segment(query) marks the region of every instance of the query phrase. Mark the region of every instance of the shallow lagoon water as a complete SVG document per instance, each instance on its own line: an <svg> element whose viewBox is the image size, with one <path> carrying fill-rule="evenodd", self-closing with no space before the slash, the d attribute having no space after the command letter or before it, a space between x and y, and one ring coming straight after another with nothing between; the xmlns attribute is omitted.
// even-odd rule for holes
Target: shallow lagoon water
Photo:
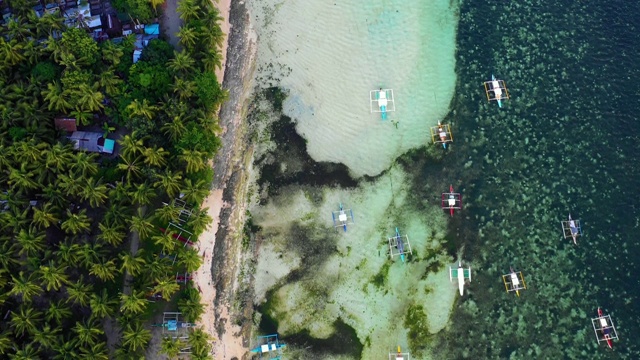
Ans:
<svg viewBox="0 0 640 360"><path fill-rule="evenodd" d="M482 4L462 4L456 69L459 79L447 121L455 120L456 142L452 151L435 156L433 150L397 158L402 151L386 153L389 143L372 143L379 152L384 175L363 179L348 187L317 186L306 183L284 185L252 212L263 229L259 235L264 241L256 275L271 281L256 294L265 311L281 319L277 330L287 334L304 329L308 337L293 341L291 358L383 358L397 343L412 350L414 358L454 359L507 358L637 359L640 351L634 337L639 332L638 261L640 250L635 237L639 230L638 123L638 41L634 31L638 9L625 2L548 4L542 1L516 2L489 1ZM403 268L376 254L399 221L424 252L435 239L444 261L452 261L456 251L464 247L464 258L470 260L475 275L468 294L454 305L450 325L434 336L407 325L407 320L422 320L408 293L427 306L451 300L426 299L417 287L442 277L434 273L425 280L413 277L431 260L420 258ZM298 131L305 136L304 126L314 125L312 134L322 134L322 121L308 122L316 115L313 98L293 78L294 70L287 74L261 73L267 85L271 78L290 92L284 110L296 120ZM311 347L313 356L294 352L311 338L327 337L334 345L341 340L330 336L336 318L354 330L363 346L360 351L345 343L345 351L323 351L322 346ZM590 319L599 305L614 318L621 339L612 351L596 345ZM461 216L449 221L437 208L439 193L451 182L462 189L466 207ZM338 156L346 141L322 151L314 150L314 137L307 136L309 152L314 159L347 163L353 175L380 173L363 159L352 166ZM481 83L493 73L506 80L513 98L501 110L485 101ZM356 225L346 234L332 233L329 213L341 201L356 210ZM528 286L520 298L505 293L500 277L511 265L524 272ZM583 223L584 236L576 247L561 237L560 221L570 212ZM376 288L375 276L388 264L387 293ZM446 279L433 288L446 289L442 296L455 296L456 290ZM272 161L295 163L285 153ZM335 111L339 107L323 105L321 111ZM322 141L336 138L324 133Z"/></svg>

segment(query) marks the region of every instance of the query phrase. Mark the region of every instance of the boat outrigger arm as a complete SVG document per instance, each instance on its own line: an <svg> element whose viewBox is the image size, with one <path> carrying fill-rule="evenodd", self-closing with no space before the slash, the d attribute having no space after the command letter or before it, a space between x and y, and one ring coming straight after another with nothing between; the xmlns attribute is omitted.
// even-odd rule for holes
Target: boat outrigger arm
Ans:
<svg viewBox="0 0 640 360"><path fill-rule="evenodd" d="M391 260L395 256L399 255L402 261L405 262L405 254L412 254L411 245L409 241L408 235L401 235L397 227L395 228L396 233L395 236L388 238L389 249L389 253Z"/></svg>
<svg viewBox="0 0 640 360"><path fill-rule="evenodd" d="M450 268L450 281L453 281L453 277L458 279L459 292L461 296L463 296L465 283L465 279L471 281L471 271L469 266L467 269L462 268L461 261L459 261L459 265L457 269Z"/></svg>
<svg viewBox="0 0 640 360"><path fill-rule="evenodd" d="M492 80L484 82L485 91L488 101L496 101L501 109L502 106L502 101L510 98L505 82L502 80L498 80L492 73Z"/></svg>
<svg viewBox="0 0 640 360"><path fill-rule="evenodd" d="M332 214L334 228L339 229L337 228L342 227L345 233L347 230L347 225L351 225L355 223L353 213L351 209L344 209L342 203L340 203L338 211L333 211Z"/></svg>
<svg viewBox="0 0 640 360"><path fill-rule="evenodd" d="M567 220L561 222L563 230L563 235L565 239L571 238L576 246L577 244L577 237L582 236L582 230L580 220L576 220L572 219L570 213Z"/></svg>
<svg viewBox="0 0 640 360"><path fill-rule="evenodd" d="M453 142L453 136L451 132L450 124L442 124L438 120L438 125L430 128L432 141L434 143L441 143L446 150L447 143Z"/></svg>
<svg viewBox="0 0 640 360"><path fill-rule="evenodd" d="M597 310L598 316L599 317L591 319L594 330L598 343L605 341L610 349L611 347L612 349L613 341L618 339L617 331L609 315L605 315L599 306Z"/></svg>
<svg viewBox="0 0 640 360"><path fill-rule="evenodd" d="M505 287L507 292L515 292L519 298L519 290L526 290L526 284L523 276L521 271L516 271L511 268L511 272L502 276Z"/></svg>
<svg viewBox="0 0 640 360"><path fill-rule="evenodd" d="M387 119L387 113L395 111L395 99L393 89L386 89L380 88L377 90L370 90L370 109L371 113L377 112L381 114L382 121Z"/></svg>

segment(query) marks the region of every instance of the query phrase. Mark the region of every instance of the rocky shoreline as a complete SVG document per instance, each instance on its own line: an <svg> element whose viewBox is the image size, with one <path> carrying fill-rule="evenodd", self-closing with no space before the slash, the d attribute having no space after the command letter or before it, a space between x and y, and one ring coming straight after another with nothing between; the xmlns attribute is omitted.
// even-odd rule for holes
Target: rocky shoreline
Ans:
<svg viewBox="0 0 640 360"><path fill-rule="evenodd" d="M255 65L256 39L252 30L248 11L243 1L232 1L229 15L230 29L223 84L223 88L228 91L228 99L220 110L219 117L222 130L221 138L222 146L214 161L214 178L211 191L222 190L223 205L220 210L219 219L212 256L212 282L211 286L215 287L215 298L213 306L215 314L215 328L218 336L214 346L214 355L218 358L230 359L246 358L246 350L250 344L251 322L251 314L242 313L243 307L237 305L245 302L240 297L240 273L243 262L242 246L243 228L245 219L249 173L252 152L247 140L245 117L248 100L251 94L253 76ZM241 339L241 350L237 344Z"/></svg>

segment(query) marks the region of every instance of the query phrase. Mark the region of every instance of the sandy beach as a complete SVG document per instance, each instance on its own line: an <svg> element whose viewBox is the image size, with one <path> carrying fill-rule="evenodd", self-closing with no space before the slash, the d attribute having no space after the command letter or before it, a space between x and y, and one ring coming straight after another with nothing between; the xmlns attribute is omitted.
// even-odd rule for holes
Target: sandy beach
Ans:
<svg viewBox="0 0 640 360"><path fill-rule="evenodd" d="M245 28L248 23L243 6L239 7L234 16L231 7L231 0L218 0L213 2L223 19L219 24L225 35L225 40L220 50L223 56L222 67L216 70L216 76L229 93L229 100L222 107L219 114L222 131L220 135L223 145L211 165L215 168L216 178L211 187L211 191L201 207L207 210L213 221L210 225L200 236L196 247L203 258L203 265L195 272L193 280L201 294L204 311L199 323L212 339L212 355L217 359L242 359L249 349L243 345L242 329L230 320L230 302L218 300L224 296L216 290L219 282L213 270L219 266L234 269L227 262L227 250L216 253L216 239L222 242L235 234L228 230L221 234L217 233L220 227L228 228L230 219L227 215L221 220L223 209L233 212L242 211L233 208L234 190L228 199L222 199L234 169L232 162L239 150L236 130L240 125L240 111L246 96L244 83L252 60L251 52L248 48L249 41L245 41L250 34ZM162 28L170 43L179 47L176 35L182 23L176 10L177 0L169 0L163 6ZM157 352L159 339L153 339L149 350L162 358ZM234 23L239 24L235 44L231 33ZM237 77L226 75L227 69L243 75ZM229 47L238 56L228 56ZM226 292L234 293L233 288Z"/></svg>

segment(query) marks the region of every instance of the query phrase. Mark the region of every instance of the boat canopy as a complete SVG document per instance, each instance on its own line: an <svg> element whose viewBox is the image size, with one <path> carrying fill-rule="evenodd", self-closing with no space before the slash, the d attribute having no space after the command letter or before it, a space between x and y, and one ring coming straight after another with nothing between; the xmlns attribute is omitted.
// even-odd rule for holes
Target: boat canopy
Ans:
<svg viewBox="0 0 640 360"><path fill-rule="evenodd" d="M453 142L453 137L450 126L449 124L439 124L430 128L432 142L437 144L438 143L444 144Z"/></svg>
<svg viewBox="0 0 640 360"><path fill-rule="evenodd" d="M395 112L395 99L393 89L380 89L376 90L370 90L370 112L372 113L376 112L382 114L383 119L386 118L386 112Z"/></svg>
<svg viewBox="0 0 640 360"><path fill-rule="evenodd" d="M486 81L485 80L484 85L487 98L488 101L498 101L505 100L510 98L505 82L502 80L492 79L494 80Z"/></svg>

